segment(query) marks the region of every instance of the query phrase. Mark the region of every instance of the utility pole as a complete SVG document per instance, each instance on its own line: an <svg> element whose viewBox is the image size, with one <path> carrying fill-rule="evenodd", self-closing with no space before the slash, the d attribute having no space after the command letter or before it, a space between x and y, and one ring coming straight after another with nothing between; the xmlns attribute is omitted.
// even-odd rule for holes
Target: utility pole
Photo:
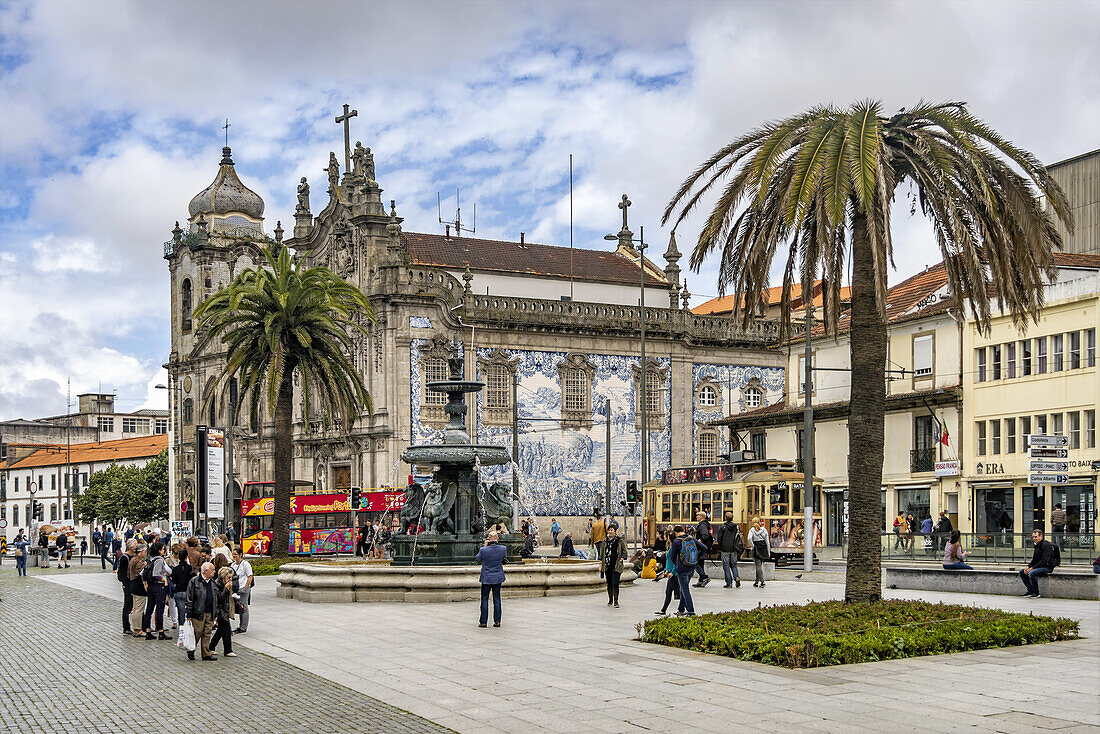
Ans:
<svg viewBox="0 0 1100 734"><path fill-rule="evenodd" d="M646 360L645 301L644 292L645 284L644 253L647 247L644 241L644 225L640 230L640 242L638 246L639 256L640 282L640 347L641 387L640 391L641 437L641 474L639 486L643 486L647 479L648 471L648 443L649 439L648 414L648 378Z"/></svg>
<svg viewBox="0 0 1100 734"><path fill-rule="evenodd" d="M812 397L813 379L811 336L813 317L812 290L810 290L811 297L807 303L805 333L805 371L803 376L805 401L804 406L804 431L803 456L804 486L803 491L804 525L803 551L804 572L813 572L813 552L814 540L813 509L814 443L813 439L814 421ZM808 292L804 286L803 293Z"/></svg>
<svg viewBox="0 0 1100 734"><path fill-rule="evenodd" d="M518 416L518 370L513 373L512 386L512 446L513 454L512 483L512 501L513 507L511 532L515 533L519 524L519 482L518 478L519 436L518 429L519 425Z"/></svg>
<svg viewBox="0 0 1100 734"><path fill-rule="evenodd" d="M610 397L605 397L605 470L606 474L605 481L605 514L610 514L610 500L612 476L611 473L611 441L612 437L611 422L611 414Z"/></svg>
<svg viewBox="0 0 1100 734"><path fill-rule="evenodd" d="M229 410L226 433L226 448L227 480L225 484L225 494L223 498L227 530L233 525L233 509L232 505L234 474L234 450L233 437L238 397L238 383L236 377L232 377L229 382ZM241 541L234 531L233 537L236 542Z"/></svg>

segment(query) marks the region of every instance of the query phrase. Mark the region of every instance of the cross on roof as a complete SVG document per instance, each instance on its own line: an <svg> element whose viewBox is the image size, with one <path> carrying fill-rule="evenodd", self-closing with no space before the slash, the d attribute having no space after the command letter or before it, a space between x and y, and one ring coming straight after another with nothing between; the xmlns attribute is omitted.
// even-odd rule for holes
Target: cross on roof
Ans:
<svg viewBox="0 0 1100 734"><path fill-rule="evenodd" d="M228 129L231 125L228 120L228 118L226 118L223 128L225 131L225 146L228 147Z"/></svg>
<svg viewBox="0 0 1100 734"><path fill-rule="evenodd" d="M350 158L351 156L350 135L350 119L358 115L357 110L349 110L349 104L345 103L343 106L343 114L336 117L334 121L338 124L342 123L344 128L345 150L345 175L351 170Z"/></svg>
<svg viewBox="0 0 1100 734"><path fill-rule="evenodd" d="M626 194L622 194L622 199L618 206L623 212L623 224L622 226L623 230L628 229L627 222L627 209L633 203L628 198Z"/></svg>

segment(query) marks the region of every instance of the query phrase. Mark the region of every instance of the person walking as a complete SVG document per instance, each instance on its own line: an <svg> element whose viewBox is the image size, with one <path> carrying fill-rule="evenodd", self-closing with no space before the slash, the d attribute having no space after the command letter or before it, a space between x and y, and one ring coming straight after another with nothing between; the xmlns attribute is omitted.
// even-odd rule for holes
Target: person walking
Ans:
<svg viewBox="0 0 1100 734"><path fill-rule="evenodd" d="M695 540L703 546L703 551L699 557L697 568L699 579L695 586L699 588L703 588L709 583L710 579L705 569L705 562L711 546L713 543L713 537L712 526L705 512L700 511L696 515L697 524L695 530Z"/></svg>
<svg viewBox="0 0 1100 734"><path fill-rule="evenodd" d="M177 562L171 573L171 580L174 591L173 596L173 603L176 608L176 615L180 624L187 619L186 612L186 601L187 589L191 579L195 575L195 571L188 561L188 549L184 546L177 546Z"/></svg>
<svg viewBox="0 0 1100 734"><path fill-rule="evenodd" d="M596 549L596 559L603 559L603 550L607 535L607 525L602 516L594 520L590 533L591 543ZM602 565L601 563L601 578L603 578Z"/></svg>
<svg viewBox="0 0 1100 734"><path fill-rule="evenodd" d="M895 535L894 549L902 548L904 551L905 545L906 524L905 519L904 512L899 512L893 523L893 531Z"/></svg>
<svg viewBox="0 0 1100 734"><path fill-rule="evenodd" d="M207 562L202 564L200 572L193 577L188 584L185 603L186 617L190 620L203 661L212 661L217 659L211 654L210 643L213 630L215 616L214 567L212 563ZM195 651L188 651L187 655L190 660L195 660Z"/></svg>
<svg viewBox="0 0 1100 734"><path fill-rule="evenodd" d="M608 606L619 607L619 587L626 557L626 546L624 540L617 535L617 526L613 524L608 528L605 546L605 553L601 561L601 569L605 578L608 597Z"/></svg>
<svg viewBox="0 0 1100 734"><path fill-rule="evenodd" d="M143 627L145 609L148 603L148 591L142 575L147 562L146 558L147 546L139 543L135 547L128 566L128 578L133 601L133 607L130 620L134 637L143 637L149 631Z"/></svg>
<svg viewBox="0 0 1100 734"><path fill-rule="evenodd" d="M1058 545L1060 549L1064 548L1064 542L1065 530L1067 523L1067 515L1061 503L1056 503L1054 508L1051 513L1051 528L1053 533L1054 541Z"/></svg>
<svg viewBox="0 0 1100 734"><path fill-rule="evenodd" d="M945 547L944 555L942 565L945 570L973 570L973 567L969 565L965 562L969 553L962 549L961 538L961 533L957 530L952 530L950 536L949 541Z"/></svg>
<svg viewBox="0 0 1100 734"><path fill-rule="evenodd" d="M211 552L211 560L214 560L216 556L220 555L223 556L228 565L232 561L229 548L226 546L224 538L221 536L215 536L211 542L212 551Z"/></svg>
<svg viewBox="0 0 1100 734"><path fill-rule="evenodd" d="M168 583L170 572L163 556L163 545L158 541L148 547L148 557L146 566L143 570L142 579L146 589L147 601L142 617L142 628L146 631L145 640L157 639L164 640L170 639L164 629L164 608L168 590ZM154 637L154 630L159 634Z"/></svg>
<svg viewBox="0 0 1100 734"><path fill-rule="evenodd" d="M675 539L675 532L670 529L665 531L664 536L670 549L659 556L659 560L663 563L664 569L663 573L657 577L657 581L664 578L666 582L664 603L661 609L655 613L660 616L665 616L668 608L673 598L680 599L679 585L676 576L676 562L671 550L671 546Z"/></svg>
<svg viewBox="0 0 1100 734"><path fill-rule="evenodd" d="M83 557L87 555L88 545L87 538L83 537L82 536L80 546L81 566L83 563Z"/></svg>
<svg viewBox="0 0 1100 734"><path fill-rule="evenodd" d="M67 534L63 532L58 532L55 544L58 555L58 568L68 568L70 567L67 556L68 550L68 538Z"/></svg>
<svg viewBox="0 0 1100 734"><path fill-rule="evenodd" d="M128 541L126 551L120 554L116 560L115 568L116 578L122 586L123 592L123 605L122 614L123 634L128 635L132 634L131 616L134 604L134 600L131 590L129 575L129 565L137 545L135 541Z"/></svg>
<svg viewBox="0 0 1100 734"><path fill-rule="evenodd" d="M752 526L749 532L748 540L752 548L752 555L755 567L755 578L753 586L762 588L766 586L764 575L763 564L770 559L770 546L768 533L763 527L759 517L753 517Z"/></svg>
<svg viewBox="0 0 1100 734"><path fill-rule="evenodd" d="M102 535L99 524L94 527L92 535L92 547L95 555L100 555L100 544L102 539Z"/></svg>
<svg viewBox="0 0 1100 734"><path fill-rule="evenodd" d="M480 581L481 585L481 597L479 627L484 629L487 625L489 597L491 593L493 600L493 611L494 627L500 627L502 614L501 603L501 586L505 579L503 564L507 554L506 548L498 543L499 535L494 531L489 533L483 546L474 557L481 565Z"/></svg>
<svg viewBox="0 0 1100 734"><path fill-rule="evenodd" d="M209 650L212 654L220 640L223 645L223 657L230 658L238 656L232 651L232 625L237 597L237 585L236 576L231 567L222 567L213 583L215 628L209 644Z"/></svg>
<svg viewBox="0 0 1100 734"><path fill-rule="evenodd" d="M724 514L724 523L719 529L717 535L717 542L720 554L725 582L724 588L730 588L735 583L737 587L741 585L737 563L745 548L745 542L739 526L734 521L734 513L727 510Z"/></svg>
<svg viewBox="0 0 1100 734"><path fill-rule="evenodd" d="M101 560L101 570L106 570L106 566L108 561L108 554L111 550L113 546L113 535L109 526L105 526L100 536L100 540L97 546L97 553ZM112 568L114 571L116 561L112 558Z"/></svg>
<svg viewBox="0 0 1100 734"><path fill-rule="evenodd" d="M355 553L356 556L361 556L366 559L371 551L373 543L373 527L369 522L360 527Z"/></svg>
<svg viewBox="0 0 1100 734"><path fill-rule="evenodd" d="M1051 574L1060 563L1060 556L1059 549L1052 543L1044 539L1044 533L1037 529L1032 531L1032 538L1034 545L1033 556L1027 567L1020 570L1019 575L1027 590L1022 596L1036 598L1040 596L1038 583L1040 578Z"/></svg>
<svg viewBox="0 0 1100 734"><path fill-rule="evenodd" d="M24 533L24 529L20 529L13 543L17 573L18 576L27 576L27 560L30 544L28 539Z"/></svg>
<svg viewBox="0 0 1100 734"><path fill-rule="evenodd" d="M917 528L917 524L914 515L910 512L906 517L906 541L908 549L911 554L914 549L914 535Z"/></svg>
<svg viewBox="0 0 1100 734"><path fill-rule="evenodd" d="M186 545L188 553L188 562L196 571L201 567L202 559L199 539L195 536L189 536L186 541Z"/></svg>
<svg viewBox="0 0 1100 734"><path fill-rule="evenodd" d="M239 624L233 633L240 634L246 633L248 627L251 592L254 580L253 570L249 562L238 547L233 550L233 561L232 568L237 577L237 582L239 599L238 600L242 608L239 613Z"/></svg>
<svg viewBox="0 0 1100 734"><path fill-rule="evenodd" d="M119 536L117 531L110 532L111 538L110 548L109 552L113 569L117 569L117 561L123 551L123 541Z"/></svg>
<svg viewBox="0 0 1100 734"><path fill-rule="evenodd" d="M676 569L676 577L680 593L680 602L677 613L681 616L694 616L695 612L690 590L690 581L697 568L699 557L703 549L702 545L696 540L686 533L683 526L677 525L674 529L676 536L670 551L675 561Z"/></svg>
<svg viewBox="0 0 1100 734"><path fill-rule="evenodd" d="M558 536L561 531L561 527L556 518L552 518L550 529L553 537L554 547L559 547L559 541Z"/></svg>

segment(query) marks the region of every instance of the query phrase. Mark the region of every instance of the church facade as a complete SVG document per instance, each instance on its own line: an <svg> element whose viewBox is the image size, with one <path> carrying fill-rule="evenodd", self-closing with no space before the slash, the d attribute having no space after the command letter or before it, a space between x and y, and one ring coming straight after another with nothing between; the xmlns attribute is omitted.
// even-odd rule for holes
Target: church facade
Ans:
<svg viewBox="0 0 1100 734"><path fill-rule="evenodd" d="M280 222L270 238L264 231L264 202L239 180L229 148L225 148L214 182L191 200L186 228L177 225L163 252L171 273L172 349L167 366L170 380L172 507L193 499L196 487L195 426L228 426L229 390L216 380L226 358L217 341L201 351L192 309L244 270L262 263L262 248L282 243L312 266L326 266L370 296L376 320L358 340L353 358L374 400L374 409L346 428L295 408L294 479L312 482L320 493L404 485L409 475L425 469L404 465L399 457L407 445L441 440L446 397L425 390L425 383L446 377L446 359L458 348L467 376L486 382L486 389L471 399L467 429L475 442L513 447L513 425L517 425L521 513L578 517L590 513L609 486L616 505L627 479L642 479L640 401L645 399L649 417L649 478L667 466L710 462L729 450L726 434L706 422L781 400L786 379L774 324L761 322L743 330L730 318L694 315L687 307L690 294L681 282L675 238L670 238L663 269L650 261L628 227L628 197L619 202L623 223L613 250L573 248L473 238L456 231L437 234L406 232L393 200L384 205L371 151L347 145L343 177L335 154L330 155L323 205L314 214L309 182L300 180L292 234L286 238ZM244 482L272 480L273 423L264 411L254 426L244 417L233 429L234 465L231 485L238 499ZM492 467L483 474L489 481L510 476L511 467ZM640 362L643 319L646 360ZM645 307L637 305L644 287Z"/></svg>

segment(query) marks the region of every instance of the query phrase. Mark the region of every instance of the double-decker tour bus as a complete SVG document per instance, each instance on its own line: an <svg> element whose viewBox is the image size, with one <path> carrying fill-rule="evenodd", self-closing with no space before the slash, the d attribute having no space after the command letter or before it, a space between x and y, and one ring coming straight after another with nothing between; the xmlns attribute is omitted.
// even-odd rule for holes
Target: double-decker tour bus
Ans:
<svg viewBox="0 0 1100 734"><path fill-rule="evenodd" d="M290 502L289 533L289 554L317 554L352 553L355 549L355 525L361 525L375 514L397 513L404 501L404 493L399 490L366 490L360 494L360 523L355 523L350 492L316 494L312 483L300 480L292 482ZM271 551L274 481L246 482L243 488L241 504L242 532L242 545L245 553L267 554Z"/></svg>
<svg viewBox="0 0 1100 734"><path fill-rule="evenodd" d="M663 470L661 480L643 486L643 511L645 536L650 542L666 529L676 525L694 525L698 511L706 512L715 531L724 522L724 513L730 510L746 538L754 517L759 517L770 536L770 544L778 565L802 554L805 535L803 507L804 475L795 471L793 462L774 460L755 460L747 450L739 455L742 460L719 464L678 467ZM822 492L820 479L813 478L814 509L812 538L815 547L822 546L821 504Z"/></svg>

